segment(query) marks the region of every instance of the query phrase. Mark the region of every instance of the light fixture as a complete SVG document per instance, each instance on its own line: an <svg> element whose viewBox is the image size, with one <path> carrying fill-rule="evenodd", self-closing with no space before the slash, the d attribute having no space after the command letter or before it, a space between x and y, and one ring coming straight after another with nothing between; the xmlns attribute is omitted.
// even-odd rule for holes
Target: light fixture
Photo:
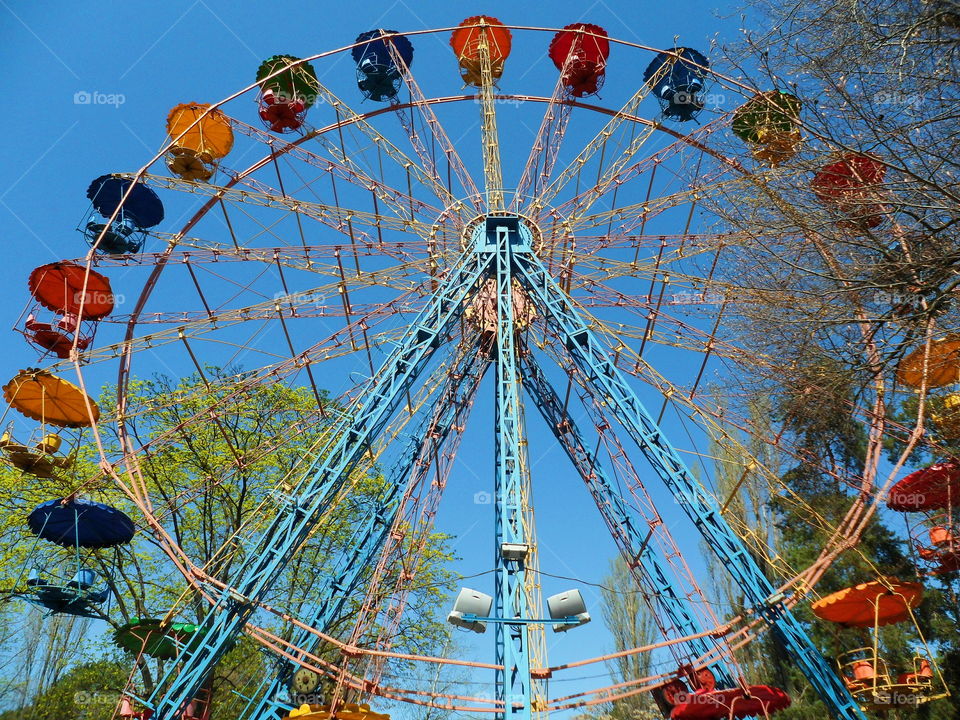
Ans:
<svg viewBox="0 0 960 720"><path fill-rule="evenodd" d="M525 561L530 551L530 546L525 543L501 543L501 555L505 560L516 561Z"/></svg>
<svg viewBox="0 0 960 720"><path fill-rule="evenodd" d="M456 599L453 609L447 616L448 623L479 633L485 633L487 621L514 626L553 624L554 632L562 632L588 623L591 619L579 590L572 589L546 599L550 617L546 619L533 617L494 617L490 616L493 605L493 597L468 588L462 588ZM514 559L525 558L530 546L505 544L501 548L501 552L506 559ZM516 558L506 557L510 552L518 554Z"/></svg>

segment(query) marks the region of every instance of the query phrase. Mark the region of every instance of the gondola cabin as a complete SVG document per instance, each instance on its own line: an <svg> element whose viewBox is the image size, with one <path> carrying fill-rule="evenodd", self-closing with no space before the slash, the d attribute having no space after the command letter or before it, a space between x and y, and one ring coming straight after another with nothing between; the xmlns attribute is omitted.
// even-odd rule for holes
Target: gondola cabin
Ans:
<svg viewBox="0 0 960 720"><path fill-rule="evenodd" d="M606 31L599 26L586 23L574 23L567 26L555 35L550 44L548 53L550 58L561 74L561 82L569 96L579 98L596 94L603 85L610 46Z"/></svg>
<svg viewBox="0 0 960 720"><path fill-rule="evenodd" d="M924 589L920 583L902 581L892 578L880 579L840 590L813 603L810 608L816 617L834 624L839 629L862 629L870 639L865 645L861 634L857 646L840 654L836 660L842 681L864 711L889 710L898 707L914 707L946 696L946 688L933 654L920 633L914 612L922 601ZM905 663L891 660L890 649L880 641L880 628L896 624L914 628L910 635L919 638L910 645L910 659Z"/></svg>
<svg viewBox="0 0 960 720"><path fill-rule="evenodd" d="M20 594L30 602L45 609L48 614L67 614L85 617L99 617L99 607L110 597L109 577L89 567L93 562L93 551L125 545L132 540L135 530L133 521L121 511L108 505L79 498L53 499L36 507L27 518L29 529L38 539L28 558L29 568L25 591ZM58 546L69 552L50 550L50 545ZM48 544L39 545L41 540Z"/></svg>
<svg viewBox="0 0 960 720"><path fill-rule="evenodd" d="M365 98L377 102L389 102L396 98L402 85L403 71L411 67L413 59L413 46L407 38L391 30L375 29L360 34L355 41L357 45L352 49L352 56L356 64L356 74L358 87Z"/></svg>
<svg viewBox="0 0 960 720"><path fill-rule="evenodd" d="M120 175L102 175L91 182L86 194L92 205L79 228L87 241L97 252L110 255L137 253L142 249L147 231L164 220L164 209L161 200L152 189L141 183L135 183L130 178Z"/></svg>
<svg viewBox="0 0 960 720"><path fill-rule="evenodd" d="M697 50L686 47L673 48L672 53L659 53L644 71L643 80L649 87L659 103L664 116L682 122L695 119L703 109L705 104L704 94L709 65L708 59Z"/></svg>
<svg viewBox="0 0 960 720"><path fill-rule="evenodd" d="M461 76L466 85L477 87L494 85L502 77L505 62L511 51L512 36L509 30L496 18L481 15L467 18L452 32L450 43L459 64Z"/></svg>
<svg viewBox="0 0 960 720"><path fill-rule="evenodd" d="M310 63L290 55L276 55L265 60L258 68L256 78L260 88L258 99L258 113L265 127L275 133L291 133L299 130L304 124L308 109L314 105L318 94L319 85L314 68Z"/></svg>
<svg viewBox="0 0 960 720"><path fill-rule="evenodd" d="M167 116L166 128L171 144L167 151L167 166L171 173L184 180L202 182L209 181L216 169L217 163L231 151L234 140L232 127L226 115L207 104L185 103L173 108Z"/></svg>
<svg viewBox="0 0 960 720"><path fill-rule="evenodd" d="M32 299L22 331L27 341L45 353L61 359L68 358L74 346L80 352L86 350L92 343L98 322L108 316L114 309L114 298L109 280L106 276L71 262L63 261L40 266L32 271L27 283Z"/></svg>
<svg viewBox="0 0 960 720"><path fill-rule="evenodd" d="M848 229L867 230L878 227L884 220L883 208L879 201L881 187L887 168L876 156L859 153L846 153L822 167L815 175L811 182L811 189L821 204L841 217L841 226Z"/></svg>
<svg viewBox="0 0 960 720"><path fill-rule="evenodd" d="M736 136L749 145L754 158L768 165L775 166L793 157L799 149L801 138L798 127L801 104L798 98L790 94L779 91L772 91L757 95L735 111L732 121L732 131Z"/></svg>

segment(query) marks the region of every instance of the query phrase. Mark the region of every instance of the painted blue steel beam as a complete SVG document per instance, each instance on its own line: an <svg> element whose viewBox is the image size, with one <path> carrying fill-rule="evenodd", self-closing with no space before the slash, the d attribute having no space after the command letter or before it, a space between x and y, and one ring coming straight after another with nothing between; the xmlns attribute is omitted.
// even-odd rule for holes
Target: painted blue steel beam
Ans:
<svg viewBox="0 0 960 720"><path fill-rule="evenodd" d="M515 255L516 274L554 332L561 338L583 375L637 444L651 466L673 494L690 519L737 582L754 611L769 624L773 633L817 692L833 716L842 720L866 720L866 716L838 676L785 605L783 595L777 592L738 537L723 518L716 503L691 473L652 417L646 410L623 375L610 359L606 347L600 343L567 294L558 286L538 258L529 255Z"/></svg>
<svg viewBox="0 0 960 720"><path fill-rule="evenodd" d="M521 435L523 427L519 394L520 386L516 352L516 322L513 300L513 255L530 252L532 238L517 216L507 217L487 217L483 240L494 251L496 260L492 268L496 287L497 320L495 350L496 362L495 459L496 466L495 485L495 616L508 619L494 624L496 636L496 664L504 666L496 674L497 699L504 702L504 711L496 716L508 720L530 720L532 695L529 664L528 625L524 623L511 624L508 618L529 618L525 583L526 577L525 556L515 560L504 556L503 545L530 546L524 527L523 476L521 465Z"/></svg>
<svg viewBox="0 0 960 720"><path fill-rule="evenodd" d="M361 393L352 411L331 428L330 438L300 485L280 508L263 534L252 543L245 562L235 575L227 579L227 590L212 585L207 589L217 598L200 625L205 632L195 633L191 642L181 654L181 662L172 665L147 703L155 709L155 720L178 720L213 668L241 632L245 623L295 552L307 538L341 488L359 459L405 399L436 349L444 340L452 323L460 317L469 298L475 293L478 281L485 276L493 259L491 255L467 251L455 264L426 307L408 328L402 339Z"/></svg>
<svg viewBox="0 0 960 720"><path fill-rule="evenodd" d="M638 587L648 597L652 594L678 636L700 636L704 629L689 609L687 598L677 592L651 546L649 522L632 508L609 477L599 459L588 447L580 430L530 352L521 353L521 367L524 386L573 464L580 474L613 536ZM705 637L696 637L686 643L695 658L718 650L717 643ZM735 681L722 659L709 665L721 688L735 687Z"/></svg>
<svg viewBox="0 0 960 720"><path fill-rule="evenodd" d="M462 416L470 405L489 363L478 342L464 352L447 375L430 412L424 413L420 426L409 439L404 450L387 474L388 487L365 524L355 532L334 571L325 581L313 606L313 612L301 619L307 626L330 635L331 623L338 619L368 570L382 551L401 506L401 500L409 487L415 487L424 481L431 466L431 456L443 446L458 416ZM254 693L242 717L258 719L275 717L292 709L296 704L283 701L291 678L298 665L286 658L278 658L279 671L265 680ZM318 649L319 644L315 635L306 629L294 626L290 638L292 647ZM295 658L302 659L305 654L293 652Z"/></svg>

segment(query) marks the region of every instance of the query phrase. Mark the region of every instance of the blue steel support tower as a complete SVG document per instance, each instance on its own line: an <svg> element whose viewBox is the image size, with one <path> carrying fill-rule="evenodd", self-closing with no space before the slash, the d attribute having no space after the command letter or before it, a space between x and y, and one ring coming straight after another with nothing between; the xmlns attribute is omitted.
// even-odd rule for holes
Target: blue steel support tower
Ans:
<svg viewBox="0 0 960 720"><path fill-rule="evenodd" d="M601 344L568 296L556 283L538 258L528 255L517 258L516 274L595 392L609 404L618 420L637 445L653 469L670 490L723 564L738 582L753 611L767 622L774 634L836 718L866 718L859 705L786 606L784 596L776 591L741 541L721 515L719 507L695 478L609 357L608 349Z"/></svg>
<svg viewBox="0 0 960 720"><path fill-rule="evenodd" d="M216 598L200 632L182 656L182 662L164 677L148 703L156 709L155 720L177 720L264 596L272 582L336 498L356 463L417 383L423 371L481 285L492 280L496 287L497 309L496 342L492 352L496 363L496 498L497 608L497 652L504 669L498 677L498 696L505 703L501 717L527 720L531 712L531 687L526 625L509 620L531 618L523 590L525 568L521 549L524 544L519 458L520 436L520 377L514 334L517 321L513 292L526 293L555 335L559 337L594 393L601 397L745 593L755 614L764 619L836 719L866 719L856 702L813 644L719 511L715 502L695 479L614 364L585 319L535 255L537 230L519 216L500 213L479 219L461 257L439 283L433 297L351 409L332 429L330 440L312 469L280 507L265 533L250 542L249 562L224 581L228 590L209 582L206 589ZM676 622L693 629L681 596L674 597L648 557L641 552L639 559L659 589ZM634 541L633 522L623 507L611 507L609 519ZM593 492L616 503L615 494L599 480ZM538 393L540 407L550 406L550 396ZM514 552L504 553L504 543L514 547Z"/></svg>
<svg viewBox="0 0 960 720"><path fill-rule="evenodd" d="M644 594L659 604L677 636L694 636L687 644L701 657L716 650L703 635L704 629L690 609L685 597L676 592L649 541L651 533L643 527L650 525L625 499L615 483L611 482L599 460L587 446L576 422L565 410L563 402L545 376L531 354L527 352L521 355L522 376L527 390L548 425L580 474L621 551L627 565ZM733 688L736 682L722 659L708 665L717 679L718 687Z"/></svg>
<svg viewBox="0 0 960 720"><path fill-rule="evenodd" d="M148 701L154 708L157 720L178 720L233 641L292 555L314 528L343 486L357 462L405 399L407 390L414 385L435 351L444 342L450 325L463 313L464 303L473 293L479 280L486 276L492 257L468 251L457 264L444 285L418 317L354 404L354 409L331 428L330 439L307 476L280 507L266 530L250 543L249 559L222 590L212 583L208 589L216 599L194 640L180 653L181 662L171 666Z"/></svg>
<svg viewBox="0 0 960 720"><path fill-rule="evenodd" d="M388 485L368 523L355 532L346 554L338 562L315 599L312 613L302 621L312 628L326 628L336 618L341 616L344 606L351 600L367 569L374 565L387 540L401 507L401 501L408 488L423 483L430 468L431 454L443 446L458 416L466 413L488 366L488 360L480 344L473 344L448 370L444 386L431 413L425 415L420 427L406 443L404 450L388 474ZM291 677L297 665L284 657L279 660L277 672L265 678L252 697L244 717L267 718L292 708L295 704L284 701ZM289 644L298 649L318 646L317 638L306 629L294 627ZM293 653L294 660L304 660L304 653Z"/></svg>
<svg viewBox="0 0 960 720"><path fill-rule="evenodd" d="M478 245L482 243L482 252L495 252L493 281L496 286L496 379L495 452L496 464L495 507L496 527L494 548L496 567L495 600L496 616L506 620L495 624L496 640L496 663L504 668L497 673L497 697L504 702L503 717L507 720L528 720L531 716L531 690L528 624L510 624L509 618L529 619L525 589L526 575L524 548L530 548L524 525L523 480L520 463L521 452L520 383L517 361L515 330L513 255L530 252L532 238L529 229L521 225L517 216L493 217L477 230Z"/></svg>

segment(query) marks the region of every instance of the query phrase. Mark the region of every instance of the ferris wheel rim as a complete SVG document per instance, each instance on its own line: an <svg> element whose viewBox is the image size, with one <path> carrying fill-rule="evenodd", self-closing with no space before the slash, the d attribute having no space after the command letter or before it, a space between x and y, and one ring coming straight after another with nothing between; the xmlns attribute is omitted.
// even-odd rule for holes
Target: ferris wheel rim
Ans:
<svg viewBox="0 0 960 720"><path fill-rule="evenodd" d="M307 141L355 124L360 121L399 110L416 107L424 102L402 103L372 110L360 115L329 124L289 141L284 141L279 150L260 159L247 168L238 172L219 188L230 188L266 165L275 157L286 154ZM638 115L626 116L627 120L665 133L697 150L712 155L740 173L750 175L750 170L735 160L661 123L651 121ZM132 341L138 315L149 298L166 264L166 259L162 258L155 263L154 269L141 290L129 321L124 343ZM183 237L213 209L221 198L215 192L206 203L174 234L174 238ZM614 109L578 101L569 101L561 104L615 117L619 113ZM521 100L551 105L553 99L543 96L528 96L504 93L496 93L496 99ZM474 102L478 94L429 98L425 103L430 105L457 102ZM125 386L130 369L126 360L133 350L125 349L122 354L117 386L118 392ZM151 167L163 159L162 153L136 174L135 179L140 177ZM96 258L95 251L91 249L86 256L87 266L92 269ZM168 242L163 254L168 257L177 247L177 242Z"/></svg>
<svg viewBox="0 0 960 720"><path fill-rule="evenodd" d="M137 318L154 290L170 255L178 245L174 241L164 250L165 257L153 270L138 298L135 311L128 324L117 387L119 404L125 399L135 351L131 344L137 323ZM348 125L400 109L455 102L474 101L479 95L446 96L381 108L327 126L321 130L312 132L285 144L284 153L289 152L289 148ZM181 238L213 208L220 196L215 194L183 227L174 237ZM629 120L666 132L679 141L689 143L688 137L665 126L633 115ZM272 153L247 169L236 174L224 187L231 187L268 163L276 154ZM700 150L709 153L745 175L752 174L742 164L705 146L693 145ZM540 96L527 96L508 93L495 93L497 99L512 99L551 104L553 99ZM616 110L577 101L571 101L563 104L609 115L616 115ZM136 174L138 178L163 157L162 153ZM506 26L514 29L551 31L550 29L518 26ZM450 29L433 30L399 34L417 35L426 32L446 32ZM246 91L242 92L210 107L217 108ZM94 250L88 252L88 267L92 267ZM647 50L656 50L629 43L623 43ZM327 54L323 54L303 60L317 59ZM348 46L335 52L346 50L354 46ZM724 625L719 625L714 631L721 629Z"/></svg>

